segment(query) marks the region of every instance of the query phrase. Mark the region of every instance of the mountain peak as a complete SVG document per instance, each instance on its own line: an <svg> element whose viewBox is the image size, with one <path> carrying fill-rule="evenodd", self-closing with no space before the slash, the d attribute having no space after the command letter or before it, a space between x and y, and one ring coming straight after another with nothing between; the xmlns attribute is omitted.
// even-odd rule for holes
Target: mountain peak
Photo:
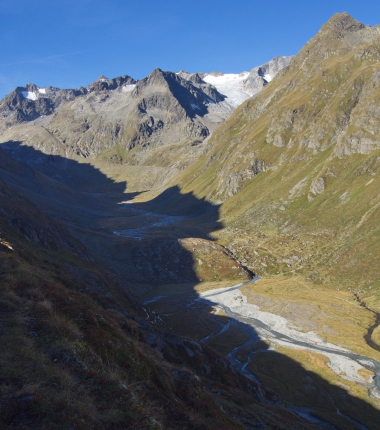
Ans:
<svg viewBox="0 0 380 430"><path fill-rule="evenodd" d="M300 51L291 67L293 71L298 70L298 80L301 79L301 71L308 75L315 72L320 69L322 63L325 63L330 58L345 55L357 48L358 46L370 43L377 43L378 35L377 31L368 26L366 26L353 18L348 13L344 12L333 15L310 40Z"/></svg>
<svg viewBox="0 0 380 430"><path fill-rule="evenodd" d="M125 85L133 85L137 82L134 79L127 75L120 76L112 79L107 78L102 74L98 79L87 86L87 91L91 92L94 91L103 91L114 90Z"/></svg>
<svg viewBox="0 0 380 430"><path fill-rule="evenodd" d="M322 31L326 32L327 30L335 38L339 39L344 37L346 33L351 33L356 32L364 28L365 25L356 20L347 13L343 12L344 13L338 13L334 14L326 24L322 27Z"/></svg>
<svg viewBox="0 0 380 430"><path fill-rule="evenodd" d="M108 79L105 75L101 74L103 75L100 75L98 79L95 81L108 81Z"/></svg>

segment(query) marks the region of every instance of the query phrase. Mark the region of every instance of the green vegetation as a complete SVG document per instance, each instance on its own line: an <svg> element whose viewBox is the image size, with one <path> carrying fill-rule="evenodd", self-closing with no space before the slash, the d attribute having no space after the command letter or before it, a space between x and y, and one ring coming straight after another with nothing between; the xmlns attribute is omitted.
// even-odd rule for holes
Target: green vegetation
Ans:
<svg viewBox="0 0 380 430"><path fill-rule="evenodd" d="M372 325L375 319L373 314L361 306L356 300L353 294L344 290L332 290L330 286L317 285L310 281L306 281L296 277L285 278L275 277L262 280L254 284L242 288L243 294L247 296L249 302L259 305L261 310L275 313L287 319L293 326L302 331L313 331L328 342L343 346L360 354L379 360L379 353L367 345L364 339L368 327Z"/></svg>

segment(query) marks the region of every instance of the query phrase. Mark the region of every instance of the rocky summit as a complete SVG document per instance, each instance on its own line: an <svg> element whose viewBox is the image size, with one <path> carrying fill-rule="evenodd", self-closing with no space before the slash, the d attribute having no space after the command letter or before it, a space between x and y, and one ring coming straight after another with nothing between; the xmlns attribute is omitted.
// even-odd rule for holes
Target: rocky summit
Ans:
<svg viewBox="0 0 380 430"><path fill-rule="evenodd" d="M379 193L380 149L379 138L380 27L365 26L346 13L334 15L295 57L277 57L267 63L242 73L166 71L157 68L140 81L126 75L112 79L102 76L86 87L68 90L29 84L15 89L0 102L0 279L1 341L4 347L0 357L0 424L5 428L256 429L377 429L380 418L380 360Z"/></svg>

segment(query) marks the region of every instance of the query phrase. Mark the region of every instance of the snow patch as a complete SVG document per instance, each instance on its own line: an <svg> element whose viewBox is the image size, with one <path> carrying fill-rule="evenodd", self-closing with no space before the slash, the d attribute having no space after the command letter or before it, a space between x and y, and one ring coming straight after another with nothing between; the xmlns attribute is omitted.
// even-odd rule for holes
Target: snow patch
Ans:
<svg viewBox="0 0 380 430"><path fill-rule="evenodd" d="M35 101L36 99L37 101L37 97L35 93L33 92L26 91L22 91L22 94L24 98Z"/></svg>
<svg viewBox="0 0 380 430"><path fill-rule="evenodd" d="M266 74L265 73L264 78L267 82L269 82L273 79L271 75L270 74Z"/></svg>
<svg viewBox="0 0 380 430"><path fill-rule="evenodd" d="M249 72L243 72L239 74L224 74L219 76L207 75L203 78L204 81L214 86L221 94L225 95L227 99L225 101L226 103L234 108L238 107L242 103L250 97L243 89L242 86L243 81L249 76Z"/></svg>
<svg viewBox="0 0 380 430"><path fill-rule="evenodd" d="M132 84L128 85L124 85L122 88L122 92L127 93L133 91L133 89L134 89L136 85Z"/></svg>
<svg viewBox="0 0 380 430"><path fill-rule="evenodd" d="M46 94L46 88L40 88L39 87L38 92L42 94Z"/></svg>

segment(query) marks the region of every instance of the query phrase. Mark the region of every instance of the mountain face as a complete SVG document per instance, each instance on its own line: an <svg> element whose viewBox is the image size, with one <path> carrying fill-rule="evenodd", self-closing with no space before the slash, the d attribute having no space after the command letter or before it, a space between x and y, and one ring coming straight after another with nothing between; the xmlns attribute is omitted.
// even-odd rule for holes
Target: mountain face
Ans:
<svg viewBox="0 0 380 430"><path fill-rule="evenodd" d="M24 87L18 87L4 98L0 103L0 116L4 127L8 128L12 126L20 123L34 120L42 116L51 115L61 105L69 101L73 100L77 97L86 93L86 89L82 88L75 90L62 90L54 87L40 88L33 84L28 84Z"/></svg>
<svg viewBox="0 0 380 430"><path fill-rule="evenodd" d="M94 157L104 154L106 160L123 163L124 158L131 157L130 150L136 147L137 152L144 148L168 145L192 146L203 141L217 124L225 119L223 115L208 115L208 106L220 102L224 97L212 87L196 77L186 80L175 74L156 69L146 78L137 83L128 77L112 80L101 79L78 91L59 91L47 89L43 96L37 95L36 88L32 86L22 89L17 89L3 100L2 104L4 128L8 130L4 135L5 139L23 141L23 133L27 133L31 142L46 153L63 154L67 156ZM30 123L19 120L36 120L31 128ZM19 126L8 128L16 122Z"/></svg>
<svg viewBox="0 0 380 430"><path fill-rule="evenodd" d="M53 113L62 105L73 100L77 97L96 91L99 92L120 89L128 92L132 86L136 84L137 81L126 75L112 79L108 79L102 76L86 88L72 89L67 90L51 87L38 87L34 84L29 83L24 87L18 87L4 98L0 103L0 115L3 125L8 128L22 122L32 121L43 116L47 116Z"/></svg>
<svg viewBox="0 0 380 430"><path fill-rule="evenodd" d="M379 169L379 99L380 95L379 78L379 27L364 26L345 13L334 16L279 74L273 82L239 108L210 138L207 152L183 175L181 182L186 192L192 191L222 205L227 222L245 228L276 233L267 245L268 258L272 263L261 269L262 273L302 270L306 276L318 278L319 282L336 284L343 283L376 307L379 298L372 288L380 288L378 277L378 218L379 198L376 186ZM284 255L279 244L272 243L284 235L297 233L306 238L314 235L318 250L315 254L303 256L298 250L291 259ZM261 262L247 250L253 268ZM209 176L210 169L217 173Z"/></svg>
<svg viewBox="0 0 380 430"><path fill-rule="evenodd" d="M147 77L137 82L127 75L113 79L108 79L102 76L87 87L74 90L60 90L56 88L39 88L33 84L17 88L2 100L0 107L3 130L12 127L12 131L6 135L17 141L17 129L13 131L13 126L21 123L24 128L31 120L39 120L32 126L40 126L40 146L49 151L51 147L55 147L55 152L61 153L63 146L66 155L78 155L86 157L95 157L103 151L117 146L128 152L135 147L143 148L175 144L187 144L194 145L203 141L216 127L228 117L238 104L245 100L252 91L242 92L240 80L231 82L220 87L218 78L215 82L216 87L206 81L212 75L165 72L157 68ZM273 75L287 63L286 59L281 62L277 59L261 67L267 68L274 61L278 68L271 67ZM240 93L237 101L231 96L234 92ZM78 140L78 132L83 134ZM252 78L253 71L247 77ZM227 93L219 92L219 88Z"/></svg>

